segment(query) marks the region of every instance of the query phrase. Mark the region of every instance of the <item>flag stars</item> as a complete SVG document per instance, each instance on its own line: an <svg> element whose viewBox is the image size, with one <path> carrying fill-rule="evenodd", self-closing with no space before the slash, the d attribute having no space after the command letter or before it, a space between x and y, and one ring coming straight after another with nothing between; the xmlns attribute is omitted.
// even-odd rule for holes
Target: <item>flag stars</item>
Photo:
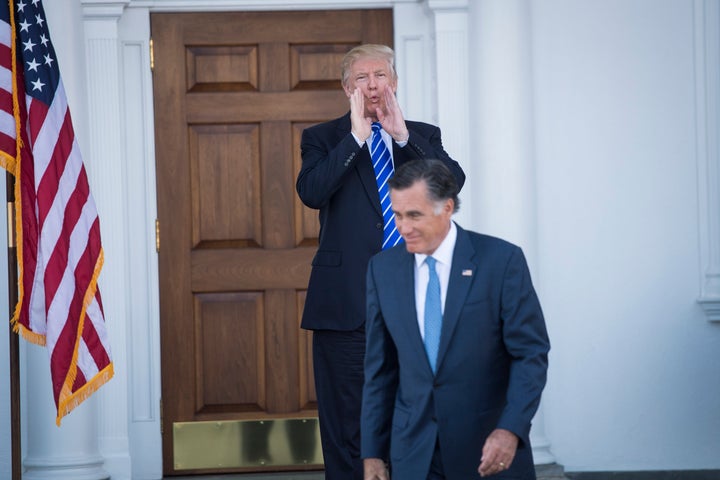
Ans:
<svg viewBox="0 0 720 480"><path fill-rule="evenodd" d="M27 69L30 70L37 72L37 69L39 65L40 67L40 63L36 62L34 58L27 64Z"/></svg>
<svg viewBox="0 0 720 480"><path fill-rule="evenodd" d="M37 90L38 91L42 92L42 89L45 84L39 79L34 82L32 82L33 87L33 91Z"/></svg>
<svg viewBox="0 0 720 480"><path fill-rule="evenodd" d="M42 0L14 0L18 13L16 14L17 38L18 50L22 50L21 56L25 74L25 93L47 103L51 102L59 73L57 67L57 62L48 30L48 21L42 8Z"/></svg>
<svg viewBox="0 0 720 480"><path fill-rule="evenodd" d="M24 50L27 51L32 51L33 48L36 44L32 42L32 39L28 39L28 41L23 43L24 47L25 47Z"/></svg>

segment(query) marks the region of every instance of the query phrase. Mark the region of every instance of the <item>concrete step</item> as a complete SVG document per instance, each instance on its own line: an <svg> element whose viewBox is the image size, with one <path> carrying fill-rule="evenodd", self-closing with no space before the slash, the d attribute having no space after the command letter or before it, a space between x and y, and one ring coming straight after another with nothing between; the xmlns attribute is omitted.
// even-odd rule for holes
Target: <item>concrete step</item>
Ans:
<svg viewBox="0 0 720 480"><path fill-rule="evenodd" d="M195 476L169 477L169 480L324 480L324 476L323 472L295 472L291 473L246 474L209 475L205 476ZM564 474L564 470L562 466L557 464L549 464L547 465L537 465L536 470L537 480L570 480Z"/></svg>
<svg viewBox="0 0 720 480"><path fill-rule="evenodd" d="M561 465L555 464L536 465L536 470L537 480L568 480L564 473L564 469Z"/></svg>

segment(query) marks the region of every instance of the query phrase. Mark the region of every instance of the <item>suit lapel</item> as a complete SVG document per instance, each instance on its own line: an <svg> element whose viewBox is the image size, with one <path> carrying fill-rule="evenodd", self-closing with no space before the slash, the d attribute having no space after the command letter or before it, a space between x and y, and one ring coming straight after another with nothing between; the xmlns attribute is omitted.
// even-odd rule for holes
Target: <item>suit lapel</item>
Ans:
<svg viewBox="0 0 720 480"><path fill-rule="evenodd" d="M358 158L355 164L355 168L361 182L372 204L378 213L382 216L382 214L374 171L372 167L372 162L370 158L369 150L367 146L363 146L358 154ZM345 116L341 117L338 123L338 135L337 144L351 132L350 114L348 112Z"/></svg>
<svg viewBox="0 0 720 480"><path fill-rule="evenodd" d="M470 241L468 233L457 225L457 238L454 251L445 304L438 356L437 365L439 371L444 356L447 351L471 286L477 275L477 265L474 261L475 251Z"/></svg>
<svg viewBox="0 0 720 480"><path fill-rule="evenodd" d="M419 330L415 300L415 267L414 263L415 259L414 254L409 253L404 246L398 246L398 261L394 268L389 272L390 282L398 287L397 302L397 310L394 317L400 324L404 332L403 338L406 339L414 354L423 359L428 363L423 341Z"/></svg>

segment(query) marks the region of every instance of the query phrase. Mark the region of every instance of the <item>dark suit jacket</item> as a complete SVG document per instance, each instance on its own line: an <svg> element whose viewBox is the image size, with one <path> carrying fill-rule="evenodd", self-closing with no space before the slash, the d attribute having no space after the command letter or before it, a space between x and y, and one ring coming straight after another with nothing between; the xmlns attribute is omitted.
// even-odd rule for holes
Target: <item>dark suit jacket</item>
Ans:
<svg viewBox="0 0 720 480"><path fill-rule="evenodd" d="M511 468L493 478L535 479L529 436L530 425L545 384L549 343L541 308L521 249L502 240L458 228L443 318L436 373L432 372L425 352L416 317L414 282L414 257L401 244L370 259L367 275L367 308L365 374L361 427L362 457L390 459L393 480L426 479L435 444L438 438L447 480L476 478L485 439L496 427L510 430L520 437L519 448Z"/></svg>
<svg viewBox="0 0 720 480"><path fill-rule="evenodd" d="M359 328L365 320L365 274L369 258L382 248L383 220L375 177L367 145L359 147L351 133L350 113L340 118L305 129L301 141L302 165L296 184L297 191L304 204L319 211L320 230L318 250L313 260L302 322L302 328L349 331ZM393 142L393 155L395 168L412 159L429 158L442 160L452 170L461 188L465 179L462 169L443 149L439 128L425 123L406 121L410 135L407 145L402 148Z"/></svg>

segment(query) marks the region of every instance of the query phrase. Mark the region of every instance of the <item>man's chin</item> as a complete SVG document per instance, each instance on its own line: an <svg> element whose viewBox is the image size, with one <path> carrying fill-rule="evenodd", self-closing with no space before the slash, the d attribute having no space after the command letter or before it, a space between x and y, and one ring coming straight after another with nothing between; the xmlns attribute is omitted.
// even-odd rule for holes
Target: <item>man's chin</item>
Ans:
<svg viewBox="0 0 720 480"><path fill-rule="evenodd" d="M418 253L422 253L419 251L419 247L418 245L414 245L405 241L406 250L410 253L414 254Z"/></svg>

